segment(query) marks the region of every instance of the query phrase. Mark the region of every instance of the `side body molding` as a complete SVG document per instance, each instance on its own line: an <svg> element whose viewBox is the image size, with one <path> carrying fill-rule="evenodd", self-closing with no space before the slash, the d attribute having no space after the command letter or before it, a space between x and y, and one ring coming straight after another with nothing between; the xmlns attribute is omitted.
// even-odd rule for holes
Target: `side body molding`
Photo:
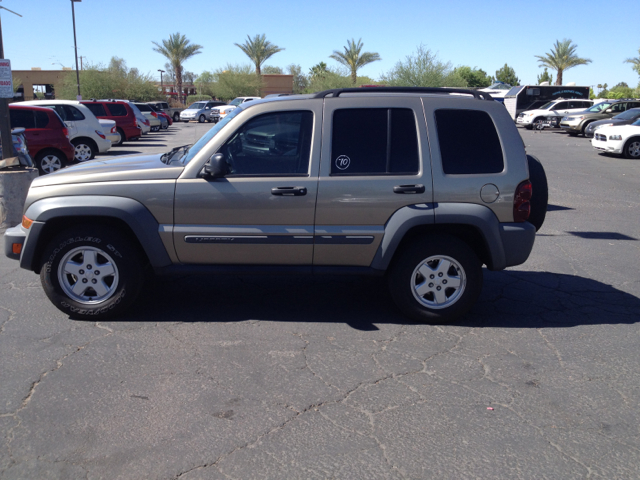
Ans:
<svg viewBox="0 0 640 480"><path fill-rule="evenodd" d="M35 221L28 234L21 257L20 263L21 267L31 270L38 242L38 237L47 221L62 217L105 217L116 218L123 221L131 228L147 255L152 266L157 267L167 266L172 263L159 234L159 225L156 219L146 207L134 199L122 197L85 195L81 196L53 197L37 201L28 208L25 215Z"/></svg>

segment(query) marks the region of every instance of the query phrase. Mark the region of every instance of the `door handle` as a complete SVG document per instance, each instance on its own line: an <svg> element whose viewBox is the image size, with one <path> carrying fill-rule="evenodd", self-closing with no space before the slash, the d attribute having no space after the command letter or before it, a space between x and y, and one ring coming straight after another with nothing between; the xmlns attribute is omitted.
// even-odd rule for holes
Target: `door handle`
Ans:
<svg viewBox="0 0 640 480"><path fill-rule="evenodd" d="M307 194L307 187L276 187L271 189L271 194L281 196L303 196Z"/></svg>
<svg viewBox="0 0 640 480"><path fill-rule="evenodd" d="M398 194L410 194L425 193L425 187L421 183L416 185L402 185L394 186L393 191Z"/></svg>

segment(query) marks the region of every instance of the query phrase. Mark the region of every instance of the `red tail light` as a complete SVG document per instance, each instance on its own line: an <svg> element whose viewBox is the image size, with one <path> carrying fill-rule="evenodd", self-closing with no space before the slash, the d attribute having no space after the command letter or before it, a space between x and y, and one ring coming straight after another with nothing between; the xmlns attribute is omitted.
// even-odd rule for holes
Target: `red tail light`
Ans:
<svg viewBox="0 0 640 480"><path fill-rule="evenodd" d="M68 138L69 138L69 132L67 128L65 127L63 127L62 131L64 135Z"/></svg>
<svg viewBox="0 0 640 480"><path fill-rule="evenodd" d="M152 111L151 113L155 118L159 118L158 117L157 113Z"/></svg>
<svg viewBox="0 0 640 480"><path fill-rule="evenodd" d="M117 132L116 126L115 126L111 128L111 133L114 134Z"/></svg>
<svg viewBox="0 0 640 480"><path fill-rule="evenodd" d="M531 209L530 201L532 196L532 186L531 181L527 180L520 183L517 188L514 197L514 203L513 210L514 222L525 222L529 217Z"/></svg>

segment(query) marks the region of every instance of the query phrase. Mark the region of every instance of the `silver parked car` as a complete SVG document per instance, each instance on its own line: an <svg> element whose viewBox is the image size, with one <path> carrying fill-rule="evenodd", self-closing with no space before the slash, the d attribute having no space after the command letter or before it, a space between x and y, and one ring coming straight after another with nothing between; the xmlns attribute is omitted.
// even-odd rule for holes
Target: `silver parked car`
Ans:
<svg viewBox="0 0 640 480"><path fill-rule="evenodd" d="M201 123L212 121L211 116L212 108L225 104L224 102L216 101L199 101L194 103L180 113L180 120L186 122L193 120L196 120Z"/></svg>

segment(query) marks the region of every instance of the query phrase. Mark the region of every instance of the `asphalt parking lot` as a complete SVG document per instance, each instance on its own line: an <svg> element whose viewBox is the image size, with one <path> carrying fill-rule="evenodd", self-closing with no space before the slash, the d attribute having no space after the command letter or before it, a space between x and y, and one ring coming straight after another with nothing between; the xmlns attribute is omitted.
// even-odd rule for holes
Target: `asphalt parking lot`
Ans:
<svg viewBox="0 0 640 480"><path fill-rule="evenodd" d="M167 479L378 479L526 479L639 478L640 466L640 358L638 354L640 310L640 162L596 154L587 139L570 137L557 130L535 132L520 130L528 152L539 157L546 169L550 187L548 214L527 264L500 272L486 272L481 300L464 319L451 326L414 325L397 312L381 279L341 277L184 277L165 279L147 285L141 299L126 317L106 322L72 321L49 303L35 274L18 268L17 262L0 256L0 479L50 478ZM157 153L197 140L212 124L179 124L111 150L109 154Z"/></svg>

